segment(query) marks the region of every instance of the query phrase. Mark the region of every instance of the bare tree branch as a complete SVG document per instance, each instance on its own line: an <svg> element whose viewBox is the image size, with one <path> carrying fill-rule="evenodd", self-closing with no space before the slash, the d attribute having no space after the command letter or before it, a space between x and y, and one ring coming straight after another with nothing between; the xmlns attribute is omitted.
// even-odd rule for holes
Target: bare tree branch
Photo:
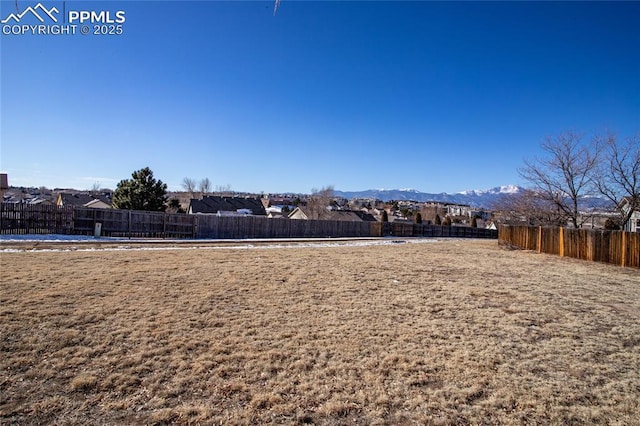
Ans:
<svg viewBox="0 0 640 426"><path fill-rule="evenodd" d="M491 206L491 210L494 211L494 218L499 222L505 224L524 224L532 226L539 226L550 225L561 226L566 224L566 214L559 209L555 203L551 202L543 195L539 192L532 190L524 190L516 194L505 194L497 200Z"/></svg>
<svg viewBox="0 0 640 426"><path fill-rule="evenodd" d="M211 192L212 192L212 186L211 182L208 177L206 177L200 181L198 186L199 190L203 196Z"/></svg>
<svg viewBox="0 0 640 426"><path fill-rule="evenodd" d="M599 193L614 203L620 214L620 220L623 227L629 222L634 211L640 208L640 135L631 136L624 142L619 142L615 134L610 133L596 138L596 145L601 154L601 162L595 172L593 181ZM624 210L620 208L623 200L626 200L628 209Z"/></svg>
<svg viewBox="0 0 640 426"><path fill-rule="evenodd" d="M330 206L333 200L333 192L334 190L332 186L328 186L320 189L313 188L310 195L307 200L307 208L310 214L309 219L319 219L322 217L322 213Z"/></svg>
<svg viewBox="0 0 640 426"><path fill-rule="evenodd" d="M195 198L196 187L196 183L195 179L185 177L182 182L182 186L187 193L189 193L190 197L191 198Z"/></svg>
<svg viewBox="0 0 640 426"><path fill-rule="evenodd" d="M572 132L566 132L554 138L548 138L542 145L542 149L548 154L543 158L525 162L525 167L519 170L520 175L534 186L537 194L544 200L553 204L566 218L576 228L580 227L586 218L580 214L581 200L592 193L591 177L597 165L598 157L597 153L592 152L582 142L583 135Z"/></svg>

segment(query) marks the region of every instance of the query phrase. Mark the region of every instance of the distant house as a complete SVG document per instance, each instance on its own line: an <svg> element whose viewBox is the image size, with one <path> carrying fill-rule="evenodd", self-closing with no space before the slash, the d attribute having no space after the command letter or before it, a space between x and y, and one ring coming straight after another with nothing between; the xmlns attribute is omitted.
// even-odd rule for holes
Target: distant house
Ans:
<svg viewBox="0 0 640 426"><path fill-rule="evenodd" d="M374 216L368 213L362 211L342 210L327 210L322 211L318 216L318 220L350 221L370 221L375 222L376 220ZM304 206L298 206L289 215L289 219L295 219L308 220L314 216L308 207Z"/></svg>
<svg viewBox="0 0 640 426"><path fill-rule="evenodd" d="M267 216L268 218L281 219L288 219L288 217L286 213L273 211L269 211L267 212Z"/></svg>
<svg viewBox="0 0 640 426"><path fill-rule="evenodd" d="M55 204L50 200L45 198L44 198L38 197L34 197L32 198L24 201L30 205L42 205L51 206Z"/></svg>
<svg viewBox="0 0 640 426"><path fill-rule="evenodd" d="M4 194L5 190L9 189L8 180L8 174L2 173L0 173L0 202L2 202L4 197Z"/></svg>
<svg viewBox="0 0 640 426"><path fill-rule="evenodd" d="M471 207L467 205L463 205L451 204L446 206L447 212L448 215L453 217L454 216L465 216L470 217Z"/></svg>
<svg viewBox="0 0 640 426"><path fill-rule="evenodd" d="M497 230L497 225L494 221L490 220L485 220L476 218L476 222L477 228L480 229Z"/></svg>
<svg viewBox="0 0 640 426"><path fill-rule="evenodd" d="M640 232L640 207L636 207L632 213L630 219L627 223L624 230L630 232ZM618 207L625 215L628 214L631 208L631 200L629 197L625 197L620 203Z"/></svg>
<svg viewBox="0 0 640 426"><path fill-rule="evenodd" d="M112 208L111 201L109 198L103 195L92 195L80 193L59 193L55 204L59 207L66 207L71 206L92 208L107 209Z"/></svg>
<svg viewBox="0 0 640 426"><path fill-rule="evenodd" d="M283 208L283 206L270 206L265 208L268 217L271 218L283 218L287 219L288 217L288 211Z"/></svg>
<svg viewBox="0 0 640 426"><path fill-rule="evenodd" d="M231 197L213 196L207 196L200 199L191 199L187 212L190 214L212 214L220 216L240 216L253 215L266 216L266 212L263 204L260 199L254 198Z"/></svg>

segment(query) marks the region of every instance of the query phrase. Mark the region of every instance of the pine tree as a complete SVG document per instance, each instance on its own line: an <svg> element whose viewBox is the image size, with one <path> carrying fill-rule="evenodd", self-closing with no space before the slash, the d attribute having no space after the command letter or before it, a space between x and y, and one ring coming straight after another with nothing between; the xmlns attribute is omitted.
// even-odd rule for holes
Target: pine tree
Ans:
<svg viewBox="0 0 640 426"><path fill-rule="evenodd" d="M422 221L422 216L420 212L419 211L416 215L415 220L416 224L422 224L423 220Z"/></svg>
<svg viewBox="0 0 640 426"><path fill-rule="evenodd" d="M386 210L383 210L381 220L381 222L387 222L389 221L388 216L388 214Z"/></svg>
<svg viewBox="0 0 640 426"><path fill-rule="evenodd" d="M435 225L441 225L442 223L440 216L437 214L436 214L434 222L435 222Z"/></svg>
<svg viewBox="0 0 640 426"><path fill-rule="evenodd" d="M165 206L167 199L167 185L160 180L155 179L152 172L148 166L132 173L132 179L121 180L113 194L113 206L119 209L151 211L165 211Z"/></svg>
<svg viewBox="0 0 640 426"><path fill-rule="evenodd" d="M186 213L186 212L182 207L179 200L176 198L172 198L174 199L169 200L166 211L169 213Z"/></svg>

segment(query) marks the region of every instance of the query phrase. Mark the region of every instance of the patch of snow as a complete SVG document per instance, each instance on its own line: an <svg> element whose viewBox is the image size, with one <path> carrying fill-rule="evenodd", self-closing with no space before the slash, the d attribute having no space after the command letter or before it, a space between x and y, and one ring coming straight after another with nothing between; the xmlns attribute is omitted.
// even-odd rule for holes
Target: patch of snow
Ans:
<svg viewBox="0 0 640 426"><path fill-rule="evenodd" d="M468 190L457 193L458 194L470 196L481 196L487 194L512 194L517 193L521 190L518 186L514 185L502 185L504 186L496 187L484 190L477 189L473 190Z"/></svg>
<svg viewBox="0 0 640 426"><path fill-rule="evenodd" d="M59 239L55 237L69 237L71 236L49 235L16 235L10 237L24 237L26 238L10 239L4 238L0 239L0 252L11 253L73 252L114 251L123 251L127 250L140 251L192 250L254 250L300 248L323 248L380 246L402 244L414 244L435 243L441 241L435 238L413 239L402 240L394 239L366 239L362 240L356 239L331 242L326 240L318 241L311 239L288 240L280 243L278 239L216 240L197 239L183 240L163 240L115 238L99 238L78 236L74 239ZM89 241L102 242L160 242L169 244L173 242L180 242L181 246L165 247L157 247L149 246L145 247L121 245L117 247L98 248L92 247L88 248L74 247L38 249L37 248L23 249L9 248L1 249L2 242L12 242L36 242L40 241L57 242L85 242ZM226 242L230 241L237 243L233 245L204 246L200 244ZM188 246L188 241L198 245ZM41 237L50 237L46 239Z"/></svg>
<svg viewBox="0 0 640 426"><path fill-rule="evenodd" d="M500 186L499 191L500 193L505 194L512 194L517 193L521 190L520 189L517 185L503 185L505 186Z"/></svg>
<svg viewBox="0 0 640 426"><path fill-rule="evenodd" d="M140 241L126 238L104 237L97 238L92 236L55 234L35 234L13 235L6 235L2 234L0 237L0 243L5 242L39 242L43 241L50 242L74 242L91 241L102 242L125 241Z"/></svg>

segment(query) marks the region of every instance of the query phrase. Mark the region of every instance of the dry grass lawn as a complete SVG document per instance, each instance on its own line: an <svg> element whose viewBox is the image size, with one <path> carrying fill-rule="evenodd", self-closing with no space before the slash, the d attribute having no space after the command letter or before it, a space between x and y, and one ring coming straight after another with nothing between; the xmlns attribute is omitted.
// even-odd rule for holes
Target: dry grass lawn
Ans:
<svg viewBox="0 0 640 426"><path fill-rule="evenodd" d="M0 424L38 424L305 424L640 424L640 271L497 247L496 241L445 240L436 242L379 246L249 249L181 249L158 251L21 252L1 254L0 315Z"/></svg>

